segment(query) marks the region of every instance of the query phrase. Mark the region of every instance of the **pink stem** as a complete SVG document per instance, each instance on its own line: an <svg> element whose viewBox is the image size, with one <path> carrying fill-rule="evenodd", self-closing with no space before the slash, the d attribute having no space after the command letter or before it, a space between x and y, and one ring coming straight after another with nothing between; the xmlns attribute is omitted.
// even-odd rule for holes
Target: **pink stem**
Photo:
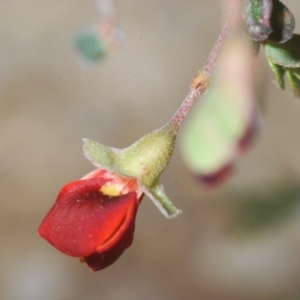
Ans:
<svg viewBox="0 0 300 300"><path fill-rule="evenodd" d="M211 74L213 67L214 66L221 49L228 35L229 29L228 22L226 22L212 50L202 70L198 74L192 81L191 85L190 90L187 95L183 102L172 118L169 122L175 127L176 133L180 127L182 122L190 110L194 103L197 98L205 92L208 86L208 80Z"/></svg>

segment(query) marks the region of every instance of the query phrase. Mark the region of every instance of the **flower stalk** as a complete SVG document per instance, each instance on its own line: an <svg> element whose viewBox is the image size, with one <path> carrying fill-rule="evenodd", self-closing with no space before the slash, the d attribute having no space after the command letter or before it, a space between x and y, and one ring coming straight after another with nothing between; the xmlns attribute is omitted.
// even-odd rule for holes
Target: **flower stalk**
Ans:
<svg viewBox="0 0 300 300"><path fill-rule="evenodd" d="M214 66L220 52L229 32L229 22L227 21L224 26L206 62L204 66L192 80L190 86L190 90L187 95L183 102L172 118L169 123L173 123L176 131L178 131L184 119L192 107L197 98L201 95L205 93L208 87L208 82Z"/></svg>
<svg viewBox="0 0 300 300"><path fill-rule="evenodd" d="M121 149L112 148L84 138L84 153L86 157L97 169L83 177L64 186L60 191L54 204L40 225L38 233L57 249L66 254L78 258L87 264L92 271L100 270L114 263L124 251L131 245L134 233L136 213L144 195L148 196L162 213L169 219L177 217L181 212L170 200L165 193L163 185L159 181L161 175L169 163L174 150L177 133L184 119L198 97L205 92L208 86L208 80L218 55L228 33L228 27L226 23L204 67L192 81L189 93L175 114L165 126L146 135L127 148Z"/></svg>

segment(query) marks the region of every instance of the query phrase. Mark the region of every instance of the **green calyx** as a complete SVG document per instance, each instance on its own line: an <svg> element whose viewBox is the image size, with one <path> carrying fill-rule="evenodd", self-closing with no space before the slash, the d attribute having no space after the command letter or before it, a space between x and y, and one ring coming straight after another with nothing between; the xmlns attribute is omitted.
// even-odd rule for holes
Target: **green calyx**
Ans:
<svg viewBox="0 0 300 300"><path fill-rule="evenodd" d="M122 150L119 155L119 165L124 174L134 177L139 178L142 184L146 186L152 186L162 173L168 164L172 155L175 143L176 135L172 129L168 125L145 136L127 148Z"/></svg>
<svg viewBox="0 0 300 300"><path fill-rule="evenodd" d="M84 153L87 159L96 166L119 174L123 176L137 179L142 190L156 205L165 216L172 219L181 213L171 202L165 194L163 187L159 182L159 178L169 162L174 149L177 131L172 123L161 128L146 135L127 148L121 149L112 148L84 138Z"/></svg>

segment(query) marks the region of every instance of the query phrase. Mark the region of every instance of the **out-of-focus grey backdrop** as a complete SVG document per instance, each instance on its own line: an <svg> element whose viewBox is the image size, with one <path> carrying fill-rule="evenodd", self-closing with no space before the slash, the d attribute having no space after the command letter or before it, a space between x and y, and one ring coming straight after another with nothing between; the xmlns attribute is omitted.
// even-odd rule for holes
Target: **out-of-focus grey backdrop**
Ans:
<svg viewBox="0 0 300 300"><path fill-rule="evenodd" d="M67 182L81 177L94 168L82 155L82 138L86 137L116 147L125 147L143 135L165 123L173 114L187 93L190 80L203 64L220 31L222 10L219 1L176 1L166 0L143 1L131 0L114 2L120 22L126 33L126 41L120 50L112 54L102 63L91 66L82 61L73 50L72 40L77 31L86 25L96 22L98 18L95 1L91 0L13 1L3 0L0 4L0 192L0 300L55 300L192 299L300 299L300 202L297 190L300 185L300 100L293 97L291 91L279 91L272 82L272 76L264 59L260 56L264 82L262 131L250 152L239 161L234 174L226 184L215 190L202 189L186 171L177 148L170 165L162 178L168 195L184 212L179 218L170 221L165 219L149 200L145 198L138 213L134 243L113 266L93 274L76 259L61 254L36 234L38 225L55 200L58 190ZM269 225L260 225L261 210L272 211L272 200L283 203L276 212L286 211L286 203L292 203L288 212L278 221ZM252 211L253 230L241 225L249 215L242 210L243 202L258 205L257 215ZM298 0L284 1L300 20L300 4ZM286 193L283 201L275 200ZM259 208L266 201L267 207Z"/></svg>

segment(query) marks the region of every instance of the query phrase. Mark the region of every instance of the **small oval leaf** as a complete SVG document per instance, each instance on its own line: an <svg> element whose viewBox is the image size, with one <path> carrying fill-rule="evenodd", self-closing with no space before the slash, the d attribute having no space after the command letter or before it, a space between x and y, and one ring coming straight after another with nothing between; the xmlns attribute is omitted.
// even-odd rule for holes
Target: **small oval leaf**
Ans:
<svg viewBox="0 0 300 300"><path fill-rule="evenodd" d="M279 44L271 41L269 39L268 41L264 43L264 48L266 55L270 61L271 60L274 63L278 65L290 68L299 68L300 66L300 35L298 34L293 34L292 38L283 44Z"/></svg>
<svg viewBox="0 0 300 300"><path fill-rule="evenodd" d="M245 0L245 19L246 27L248 31L250 37L255 41L261 41L266 40L272 31L271 22L271 17L272 9L273 5L272 0Z"/></svg>
<svg viewBox="0 0 300 300"><path fill-rule="evenodd" d="M278 0L274 0L273 5L273 9L271 19L271 24L273 31L270 35L269 38L273 41L280 43L284 43L287 41L292 38L295 26L295 20L294 16L288 8L282 3Z"/></svg>

